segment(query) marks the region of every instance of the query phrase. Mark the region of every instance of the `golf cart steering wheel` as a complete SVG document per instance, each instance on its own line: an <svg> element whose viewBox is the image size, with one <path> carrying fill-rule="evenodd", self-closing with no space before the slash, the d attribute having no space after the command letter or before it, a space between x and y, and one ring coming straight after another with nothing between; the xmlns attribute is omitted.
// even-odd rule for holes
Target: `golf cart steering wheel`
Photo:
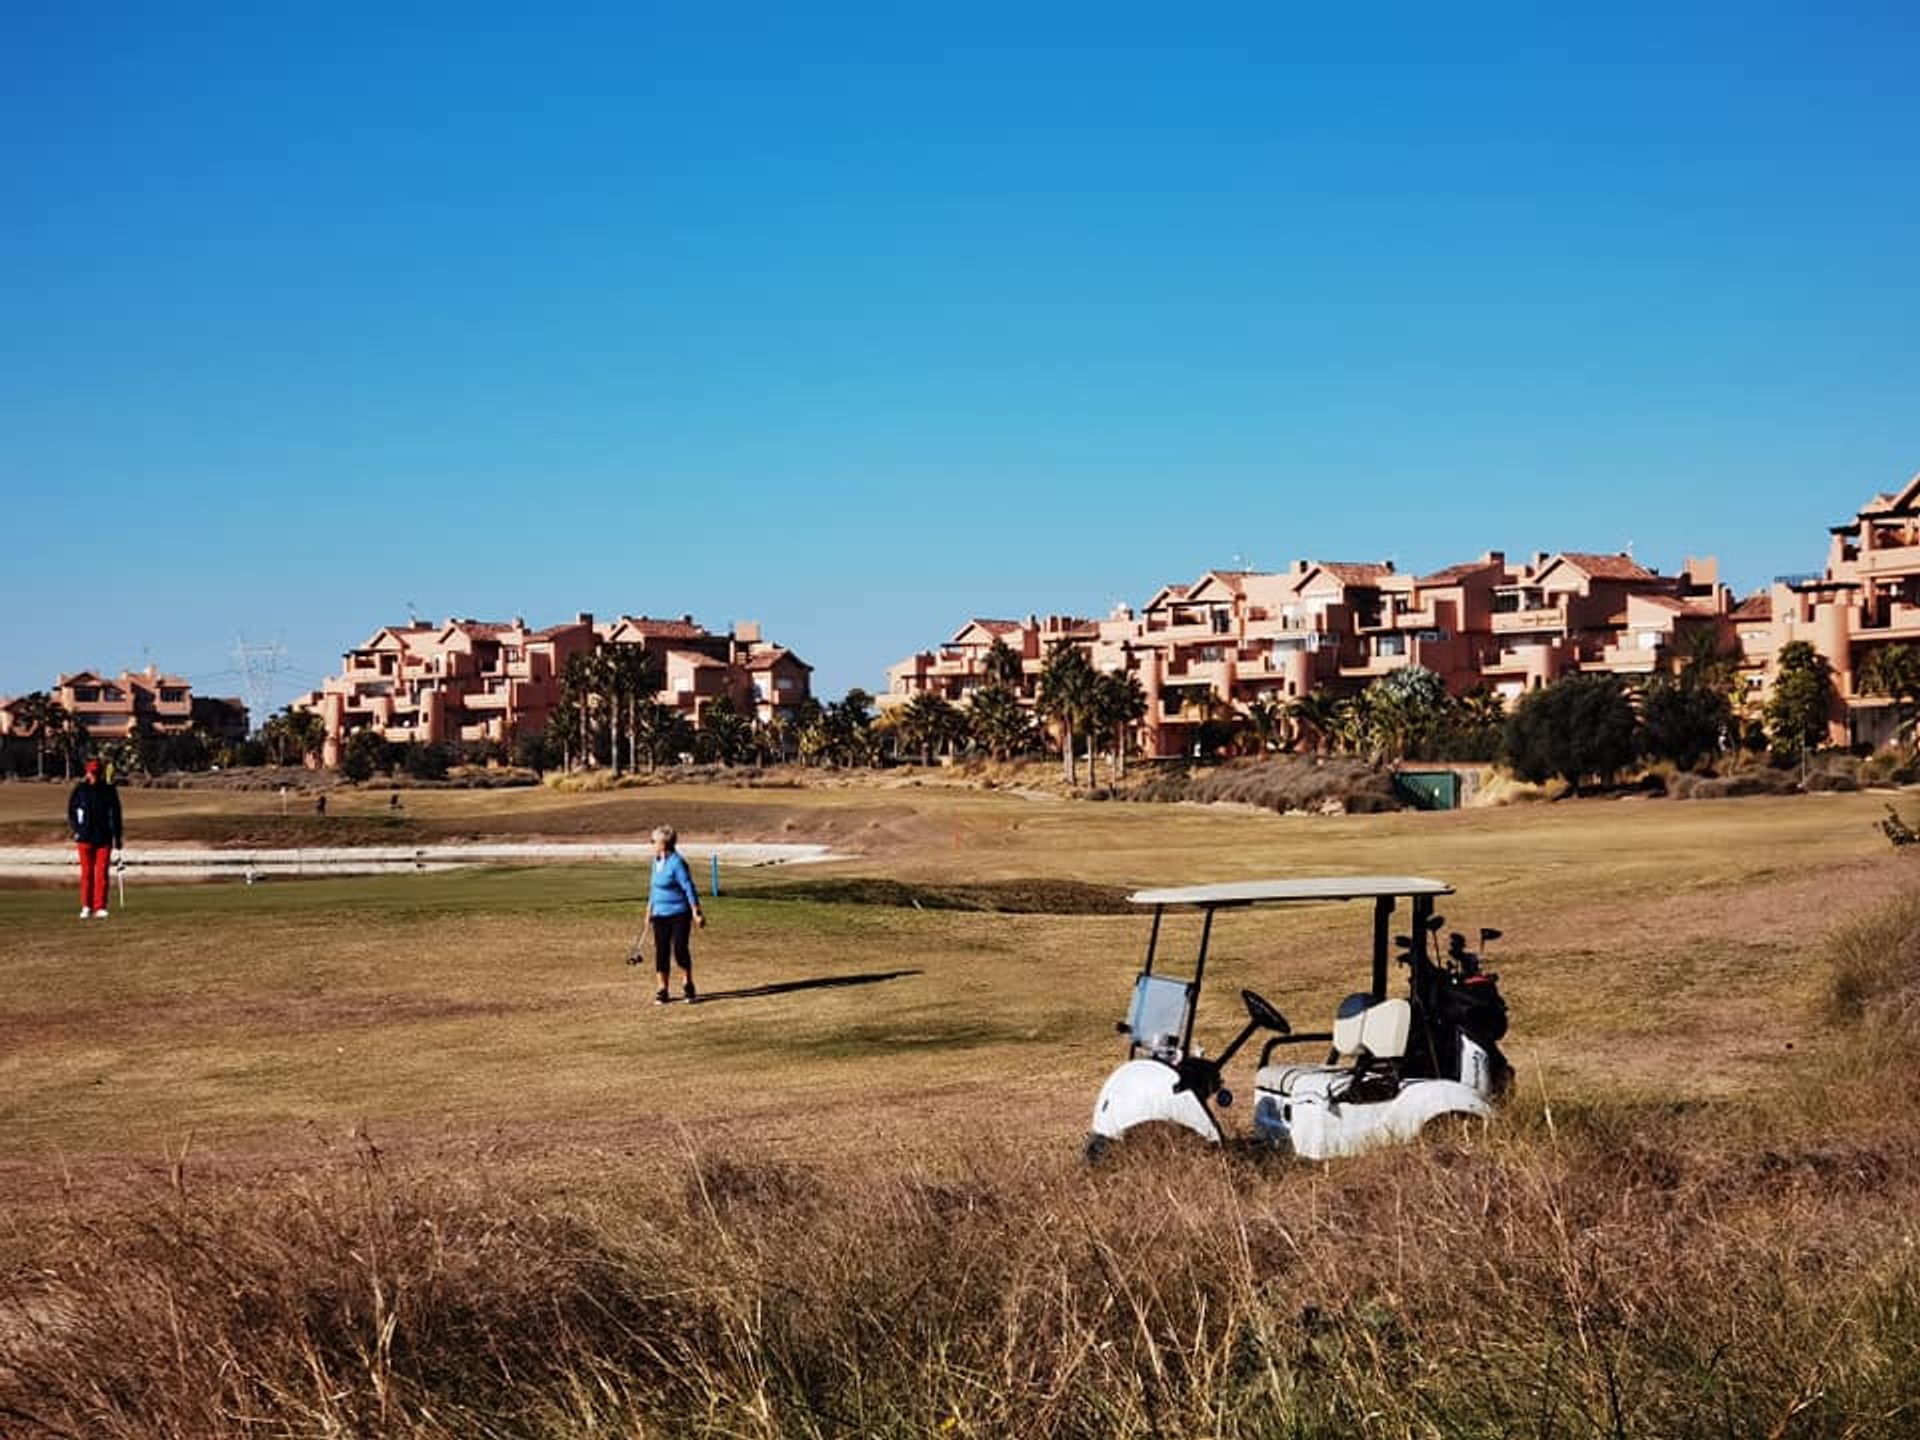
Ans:
<svg viewBox="0 0 1920 1440"><path fill-rule="evenodd" d="M1255 1026L1276 1031L1283 1035L1290 1033L1290 1024L1278 1010L1260 995L1249 989L1242 989L1241 996L1249 1017Z"/></svg>

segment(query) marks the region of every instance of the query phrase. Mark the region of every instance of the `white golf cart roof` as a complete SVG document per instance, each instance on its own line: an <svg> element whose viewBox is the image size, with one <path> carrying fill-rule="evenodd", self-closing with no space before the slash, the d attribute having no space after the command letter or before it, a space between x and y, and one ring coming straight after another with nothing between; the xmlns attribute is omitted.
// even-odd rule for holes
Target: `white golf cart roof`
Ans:
<svg viewBox="0 0 1920 1440"><path fill-rule="evenodd" d="M1259 903L1305 903L1408 896L1434 896L1454 893L1450 884L1426 878L1399 876L1340 876L1288 879L1270 879L1144 890L1129 895L1128 902L1145 906L1193 905L1206 908Z"/></svg>

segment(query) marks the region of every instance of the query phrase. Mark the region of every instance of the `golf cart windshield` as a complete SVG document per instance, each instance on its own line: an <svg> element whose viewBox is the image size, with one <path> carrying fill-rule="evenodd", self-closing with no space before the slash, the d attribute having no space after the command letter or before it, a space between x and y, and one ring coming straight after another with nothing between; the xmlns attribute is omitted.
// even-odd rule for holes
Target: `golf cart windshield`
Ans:
<svg viewBox="0 0 1920 1440"><path fill-rule="evenodd" d="M1151 1051L1173 1050L1183 1045L1187 1027L1190 993L1187 981L1163 975L1143 974L1137 978L1127 1026L1136 1043Z"/></svg>
<svg viewBox="0 0 1920 1440"><path fill-rule="evenodd" d="M1144 965L1137 979L1127 1029L1134 1050L1190 1050L1198 998L1204 978L1215 913L1265 904L1303 904L1357 901L1372 901L1371 1000L1385 1000L1388 986L1390 925L1398 901L1411 900L1414 943L1424 950L1435 898L1453 892L1445 882L1410 876L1339 876L1256 880L1139 891L1129 896L1129 902L1153 909L1153 922ZM1163 920L1168 908L1199 910L1202 924L1190 980L1172 978L1156 971Z"/></svg>

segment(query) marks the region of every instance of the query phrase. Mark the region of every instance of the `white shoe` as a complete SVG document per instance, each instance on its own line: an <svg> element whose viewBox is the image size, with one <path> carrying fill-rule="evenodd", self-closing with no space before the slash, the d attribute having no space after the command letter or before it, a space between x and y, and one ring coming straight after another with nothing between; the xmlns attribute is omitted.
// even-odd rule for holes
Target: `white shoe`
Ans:
<svg viewBox="0 0 1920 1440"><path fill-rule="evenodd" d="M79 918L84 919L91 918L93 912L90 907L82 906L79 912Z"/></svg>
<svg viewBox="0 0 1920 1440"><path fill-rule="evenodd" d="M92 918L97 919L104 919L109 918L109 911L105 908L99 908L93 912Z"/></svg>

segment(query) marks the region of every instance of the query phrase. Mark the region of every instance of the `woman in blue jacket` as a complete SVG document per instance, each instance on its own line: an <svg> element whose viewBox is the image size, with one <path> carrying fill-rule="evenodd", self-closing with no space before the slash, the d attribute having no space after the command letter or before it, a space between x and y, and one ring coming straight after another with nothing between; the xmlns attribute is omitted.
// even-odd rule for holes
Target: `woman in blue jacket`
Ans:
<svg viewBox="0 0 1920 1440"><path fill-rule="evenodd" d="M683 977L682 995L689 1004L698 998L692 975L690 932L695 925L704 928L704 918L690 868L676 850L677 837L673 827L663 825L652 832L655 849L646 918L653 932L658 986L655 1003L666 1004L670 998L668 986L670 956L679 966Z"/></svg>

